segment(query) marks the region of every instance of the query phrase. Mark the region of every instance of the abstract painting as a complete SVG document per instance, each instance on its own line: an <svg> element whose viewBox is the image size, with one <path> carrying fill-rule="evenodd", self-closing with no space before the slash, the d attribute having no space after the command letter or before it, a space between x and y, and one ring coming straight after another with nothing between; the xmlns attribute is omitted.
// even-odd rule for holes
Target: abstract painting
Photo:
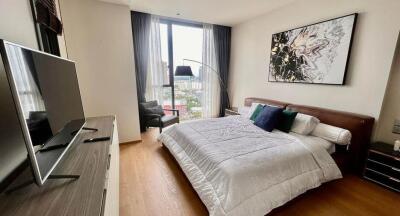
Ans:
<svg viewBox="0 0 400 216"><path fill-rule="evenodd" d="M352 37L356 21L357 14L349 15L329 20L306 26L274 34L272 36L271 50L268 80L272 82L283 82L306 83L342 85L344 85L347 65L351 47Z"/></svg>

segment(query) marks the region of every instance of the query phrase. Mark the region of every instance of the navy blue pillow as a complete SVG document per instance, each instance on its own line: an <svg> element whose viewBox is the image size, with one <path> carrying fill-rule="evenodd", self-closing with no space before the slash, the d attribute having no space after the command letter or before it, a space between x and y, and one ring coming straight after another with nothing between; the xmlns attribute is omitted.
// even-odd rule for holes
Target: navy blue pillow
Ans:
<svg viewBox="0 0 400 216"><path fill-rule="evenodd" d="M254 124L259 127L269 132L270 132L274 129L278 122L283 111L283 109L282 108L274 107L266 105L263 109L258 115L255 120Z"/></svg>

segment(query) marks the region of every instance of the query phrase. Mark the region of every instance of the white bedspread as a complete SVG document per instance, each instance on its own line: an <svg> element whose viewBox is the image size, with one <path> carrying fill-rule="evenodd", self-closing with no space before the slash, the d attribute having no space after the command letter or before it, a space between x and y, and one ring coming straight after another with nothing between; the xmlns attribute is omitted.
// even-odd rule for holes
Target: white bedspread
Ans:
<svg viewBox="0 0 400 216"><path fill-rule="evenodd" d="M243 215L247 216L264 215L273 209L282 205L297 196L312 188L318 187L321 183L342 177L336 164L326 150L318 145L305 145L298 139L288 134L280 133L269 133L257 127L248 119L238 116L229 116L229 117L195 121L178 124L164 131L158 138L167 147L178 162L194 188L207 208L211 216L228 215Z"/></svg>

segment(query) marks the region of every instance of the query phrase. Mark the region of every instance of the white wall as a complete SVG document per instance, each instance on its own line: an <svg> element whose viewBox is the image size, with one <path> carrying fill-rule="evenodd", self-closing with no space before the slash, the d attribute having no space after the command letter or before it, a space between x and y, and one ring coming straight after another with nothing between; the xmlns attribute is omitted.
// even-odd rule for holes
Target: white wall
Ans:
<svg viewBox="0 0 400 216"><path fill-rule="evenodd" d="M37 49L38 47L32 14L31 12L29 0L0 0L0 38L32 48ZM20 145L11 146L6 143L0 143L0 182L13 170L22 162L26 159L27 152L24 142Z"/></svg>
<svg viewBox="0 0 400 216"><path fill-rule="evenodd" d="M126 6L100 2L96 0L59 0L64 29L66 45L68 53L68 57L76 62L78 76L83 102L85 114L88 116L97 116L115 114L118 120L119 135L121 142L133 141L141 139L140 134L134 66L133 47L130 14L130 9Z"/></svg>
<svg viewBox="0 0 400 216"><path fill-rule="evenodd" d="M400 37L398 42L395 56L393 60L393 64L391 72L383 105L381 114L378 123L377 134L376 139L387 143L394 144L395 139L400 140L400 134L396 134L392 133L393 125L395 119L400 119Z"/></svg>
<svg viewBox="0 0 400 216"><path fill-rule="evenodd" d="M380 114L384 96L400 26L400 14L398 10L400 6L400 1L396 0L308 0L299 0L265 15L253 19L233 27L232 40L230 87L232 102L234 106L242 105L245 97L253 96L274 99L293 103L317 106L365 114L378 118ZM267 80L270 52L271 34L352 13L359 12L348 71L347 82L346 86L336 86L301 84L269 83Z"/></svg>

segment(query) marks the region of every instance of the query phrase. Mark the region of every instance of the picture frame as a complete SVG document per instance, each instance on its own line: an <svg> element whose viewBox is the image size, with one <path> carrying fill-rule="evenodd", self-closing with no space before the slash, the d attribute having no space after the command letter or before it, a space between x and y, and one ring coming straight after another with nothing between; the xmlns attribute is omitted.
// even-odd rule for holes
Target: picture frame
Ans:
<svg viewBox="0 0 400 216"><path fill-rule="evenodd" d="M345 85L347 72L355 28L358 15L357 13L342 16L281 32L272 35L268 80L270 82L297 83L335 85Z"/></svg>

